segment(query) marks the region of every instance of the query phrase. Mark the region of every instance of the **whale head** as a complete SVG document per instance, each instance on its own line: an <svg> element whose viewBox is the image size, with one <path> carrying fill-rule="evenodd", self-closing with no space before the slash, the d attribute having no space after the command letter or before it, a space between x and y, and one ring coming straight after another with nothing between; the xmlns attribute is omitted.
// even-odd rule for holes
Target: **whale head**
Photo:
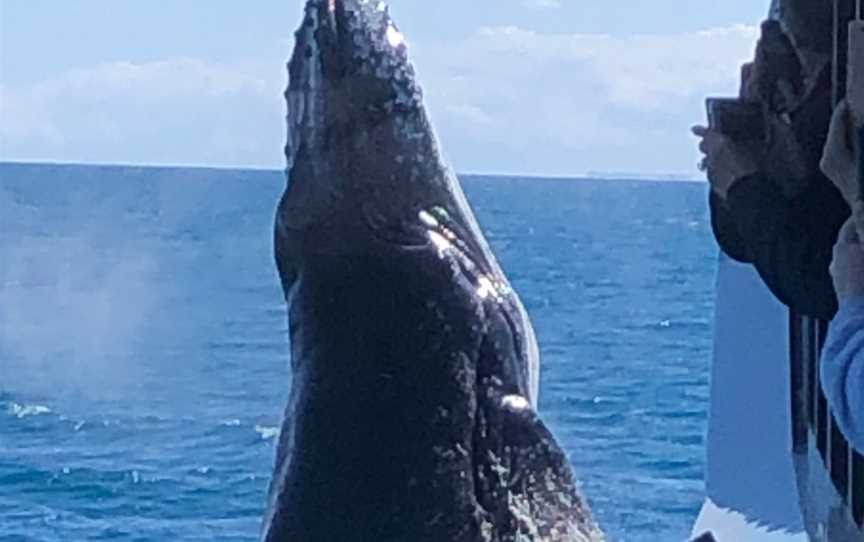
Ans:
<svg viewBox="0 0 864 542"><path fill-rule="evenodd" d="M296 46L289 65L290 82L286 94L288 121L286 152L289 182L277 224L288 243L314 242L298 249L333 254L368 249L368 244L377 241L411 244L418 242L416 222L421 212L437 206L460 214L463 204L451 173L440 156L439 145L423 103L422 92L409 58L407 44L384 3L370 0L311 0L306 5L304 19L296 35Z"/></svg>
<svg viewBox="0 0 864 542"><path fill-rule="evenodd" d="M394 22L385 3L374 0L308 0L289 66L289 84L285 94L288 108L286 153L288 185L279 206L275 224L277 261L287 298L303 263L314 257L349 257L361 254L407 251L431 246L456 261L482 296L495 296L512 303L524 330L526 358L523 391L536 408L539 382L536 342L531 324L482 234L456 176L442 156L438 139L423 101L423 93L409 57L406 39Z"/></svg>
<svg viewBox="0 0 864 542"><path fill-rule="evenodd" d="M264 540L451 540L455 542L498 542L534 532L536 540L578 542L595 539L596 527L578 492L567 458L538 416L539 357L536 338L526 312L490 250L455 176L442 155L404 39L384 3L367 0L308 0L289 65L287 159L287 185L275 217L275 256L289 309L293 381L278 449Z"/></svg>

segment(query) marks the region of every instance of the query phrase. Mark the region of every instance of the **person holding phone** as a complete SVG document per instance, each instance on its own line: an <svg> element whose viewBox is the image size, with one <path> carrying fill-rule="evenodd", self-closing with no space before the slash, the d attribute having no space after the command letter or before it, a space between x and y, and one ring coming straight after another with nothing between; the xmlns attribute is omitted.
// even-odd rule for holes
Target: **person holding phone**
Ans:
<svg viewBox="0 0 864 542"><path fill-rule="evenodd" d="M742 83L739 112L725 104L724 110L709 112L711 126L696 126L692 132L701 139L700 150L706 155L702 164L712 189L710 204L712 224L718 243L727 255L740 262L753 264L768 287L779 300L801 314L830 320L838 310L837 298L829 270L834 245L841 227L849 216L849 209L840 192L818 168L827 136L826 120L831 114L831 72L828 59L814 75L805 78L797 52L777 22L765 22L755 61L742 69Z"/></svg>

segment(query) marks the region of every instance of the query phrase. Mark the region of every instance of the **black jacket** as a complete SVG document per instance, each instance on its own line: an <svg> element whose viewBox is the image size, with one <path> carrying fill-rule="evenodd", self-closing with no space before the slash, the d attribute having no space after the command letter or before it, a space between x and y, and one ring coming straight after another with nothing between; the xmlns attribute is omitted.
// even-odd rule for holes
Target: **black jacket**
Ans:
<svg viewBox="0 0 864 542"><path fill-rule="evenodd" d="M840 229L850 215L849 208L836 188L825 178L814 179L804 193L791 200L785 198L768 182L760 176L752 176L739 180L731 189L725 202L712 193L710 202L713 230L720 246L727 255L740 262L753 264L768 287L780 301L799 313L827 320L833 318L839 306L829 271L835 243Z"/></svg>

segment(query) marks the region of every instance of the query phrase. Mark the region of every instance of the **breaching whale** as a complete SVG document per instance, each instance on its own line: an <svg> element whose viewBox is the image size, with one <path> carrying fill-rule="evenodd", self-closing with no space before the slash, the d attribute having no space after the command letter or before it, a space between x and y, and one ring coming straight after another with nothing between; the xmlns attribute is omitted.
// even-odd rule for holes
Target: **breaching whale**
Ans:
<svg viewBox="0 0 864 542"><path fill-rule="evenodd" d="M289 67L287 161L288 184L277 210L274 251L289 310L292 379L262 533L265 542L368 541L501 542L505 541L584 542L603 539L576 484L568 459L537 414L539 359L535 335L525 311L487 245L456 178L442 158L403 39L383 3L369 0L308 0Z"/></svg>

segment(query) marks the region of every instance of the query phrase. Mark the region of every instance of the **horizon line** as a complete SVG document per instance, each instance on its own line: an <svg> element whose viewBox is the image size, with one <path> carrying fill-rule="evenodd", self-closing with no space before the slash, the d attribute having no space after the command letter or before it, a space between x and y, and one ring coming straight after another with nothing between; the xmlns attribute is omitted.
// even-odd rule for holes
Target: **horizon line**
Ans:
<svg viewBox="0 0 864 542"><path fill-rule="evenodd" d="M465 171L461 172L456 171L456 176L463 177L517 178L558 181L627 181L705 184L705 179L692 178L682 173L632 173L612 172L608 173L594 172L568 175L562 174L548 174L519 172L515 173ZM259 166L237 166L186 164L145 164L130 162L95 162L8 160L0 159L0 166L42 166L65 167L82 167L159 169L185 169L209 171L227 171L285 173L285 169ZM652 179L651 175L658 175Z"/></svg>

